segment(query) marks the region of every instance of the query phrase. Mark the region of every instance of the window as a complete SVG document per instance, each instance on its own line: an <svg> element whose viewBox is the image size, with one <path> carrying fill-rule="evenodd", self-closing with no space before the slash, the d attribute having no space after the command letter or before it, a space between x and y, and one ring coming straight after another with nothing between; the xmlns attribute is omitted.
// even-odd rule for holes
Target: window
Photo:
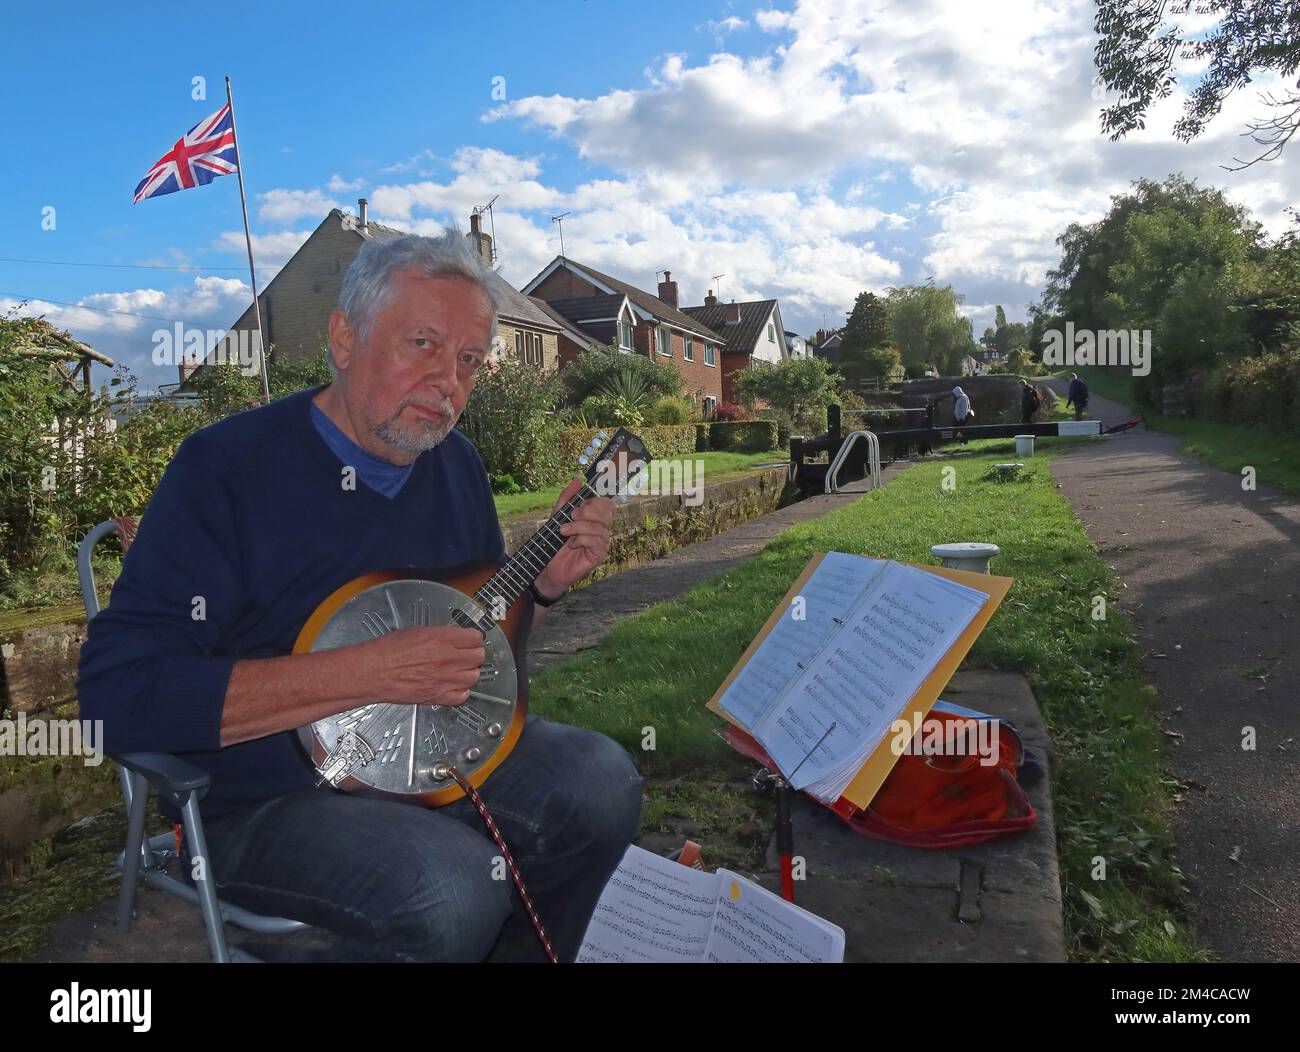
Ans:
<svg viewBox="0 0 1300 1052"><path fill-rule="evenodd" d="M716 404L716 399L711 395L705 397L703 401L703 411L705 417L709 417L713 414Z"/></svg>
<svg viewBox="0 0 1300 1052"><path fill-rule="evenodd" d="M694 361L694 339L688 336L684 336L684 357L686 361Z"/></svg>
<svg viewBox="0 0 1300 1052"><path fill-rule="evenodd" d="M658 327L657 331L658 335L658 348L661 355L671 356L672 352L671 345L671 332L666 326L661 323Z"/></svg>
<svg viewBox="0 0 1300 1052"><path fill-rule="evenodd" d="M707 366L715 366L715 349L713 344L705 342L704 347L704 361Z"/></svg>
<svg viewBox="0 0 1300 1052"><path fill-rule="evenodd" d="M775 332L773 323L769 323L767 327L768 333L768 338L769 342L775 342Z"/></svg>
<svg viewBox="0 0 1300 1052"><path fill-rule="evenodd" d="M521 363L541 367L544 363L544 359L541 335L536 333L516 331L515 338L516 356Z"/></svg>
<svg viewBox="0 0 1300 1052"><path fill-rule="evenodd" d="M620 319L618 324L620 348L631 351L634 350L633 327L631 323L624 319Z"/></svg>

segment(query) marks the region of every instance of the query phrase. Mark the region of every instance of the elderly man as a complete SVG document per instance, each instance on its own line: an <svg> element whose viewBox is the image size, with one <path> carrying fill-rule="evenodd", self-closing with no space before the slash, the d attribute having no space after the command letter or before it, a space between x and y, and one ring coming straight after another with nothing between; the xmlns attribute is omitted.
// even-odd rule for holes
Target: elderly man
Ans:
<svg viewBox="0 0 1300 1052"><path fill-rule="evenodd" d="M323 653L292 655L296 635L322 598L363 573L400 568L449 569L484 559L505 561L505 550L483 462L456 424L495 338L498 285L463 238L450 231L440 238L409 237L366 244L348 271L328 328L335 382L229 418L192 434L179 448L147 509L107 608L91 624L77 688L84 718L103 719L108 752L155 750L179 753L211 772L214 784L202 807L220 896L258 912L297 918L337 936L331 953L350 959L465 961L543 955L477 814L466 799L439 809L315 788L316 773L297 741L295 728L370 701L459 705L477 682L485 648L474 629L414 627ZM627 751L600 734L529 717L519 742L480 790L517 861L559 957L572 960L600 892L639 827L642 783ZM561 530L568 539L535 581L533 625L544 619L548 605L607 556L613 501L590 499ZM559 503L578 490L575 478Z"/></svg>

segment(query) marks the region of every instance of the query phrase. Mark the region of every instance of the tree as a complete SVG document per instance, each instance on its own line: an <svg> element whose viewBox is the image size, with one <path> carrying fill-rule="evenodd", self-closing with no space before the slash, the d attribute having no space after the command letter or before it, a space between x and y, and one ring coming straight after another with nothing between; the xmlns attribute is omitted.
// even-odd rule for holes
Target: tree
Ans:
<svg viewBox="0 0 1300 1052"><path fill-rule="evenodd" d="M842 334L842 354L863 355L884 345L888 338L888 312L884 301L873 293L864 291L857 296Z"/></svg>
<svg viewBox="0 0 1300 1052"><path fill-rule="evenodd" d="M1094 28L1099 37L1093 53L1100 83L1121 95L1119 100L1101 111L1101 128L1114 140L1145 126L1145 115L1154 104L1168 97L1178 82L1179 65L1194 83L1173 130L1175 137L1186 143L1199 136L1220 110L1229 95L1261 75L1271 73L1290 79L1300 65L1300 8L1291 0L1195 0L1195 21L1190 28L1177 18L1192 6L1188 1L1168 7L1162 0L1097 0ZM1290 87L1279 94L1263 93L1260 99L1270 114L1246 125L1253 141L1265 149L1249 162L1234 158L1235 170L1278 157L1300 125L1300 93ZM1217 18L1206 32L1206 14Z"/></svg>
<svg viewBox="0 0 1300 1052"><path fill-rule="evenodd" d="M791 429L817 433L825 429L825 406L837 402L837 391L841 378L823 358L786 358L772 368L745 370L737 375L735 387L738 397L748 404L760 399L766 402Z"/></svg>
<svg viewBox="0 0 1300 1052"><path fill-rule="evenodd" d="M903 364L914 372L920 366L933 363L936 368L947 375L960 375L963 357L976 349L973 339L971 322L958 310L965 299L950 286L937 287L931 284L891 288L886 297L893 340L900 352Z"/></svg>

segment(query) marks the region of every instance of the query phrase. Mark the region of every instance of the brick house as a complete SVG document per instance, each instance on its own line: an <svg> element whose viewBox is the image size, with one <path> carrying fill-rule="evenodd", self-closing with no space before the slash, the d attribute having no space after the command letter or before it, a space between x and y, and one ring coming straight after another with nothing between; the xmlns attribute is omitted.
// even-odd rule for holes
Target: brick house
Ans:
<svg viewBox="0 0 1300 1052"><path fill-rule="evenodd" d="M707 417L722 397L722 353L725 342L719 334L678 309L678 287L668 271L657 287L657 296L568 258L558 256L523 287L523 293L541 300L602 348L615 341L621 353L636 354L672 364L684 378L683 394L698 404Z"/></svg>
<svg viewBox="0 0 1300 1052"><path fill-rule="evenodd" d="M840 330L819 330L810 341L813 355L833 363L839 362L842 355L842 334Z"/></svg>
<svg viewBox="0 0 1300 1052"><path fill-rule="evenodd" d="M259 295L266 342L287 359L309 357L320 353L327 344L328 318L336 306L346 271L366 241L396 238L408 232L368 221L366 199L360 199L357 217L334 208ZM498 312L498 338L493 357L510 354L527 363L552 371L559 367L561 338L571 339L563 324L542 306L494 275L492 280L500 285L508 304ZM481 229L478 215L472 215L468 234L489 267L493 261L492 237ZM226 336L210 349L204 362L229 359L231 336ZM251 303L229 331L253 332L257 326ZM182 385L201 365L181 365Z"/></svg>
<svg viewBox="0 0 1300 1052"><path fill-rule="evenodd" d="M746 370L774 366L790 354L777 300L721 303L710 291L703 305L683 308L683 312L716 332L725 339L722 356L723 366L723 400L736 403L735 380L737 375Z"/></svg>

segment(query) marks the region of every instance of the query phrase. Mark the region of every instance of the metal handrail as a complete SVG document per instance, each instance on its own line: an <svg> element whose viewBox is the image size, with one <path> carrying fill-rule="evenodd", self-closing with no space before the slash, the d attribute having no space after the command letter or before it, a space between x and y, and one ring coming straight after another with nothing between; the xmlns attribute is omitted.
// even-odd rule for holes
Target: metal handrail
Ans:
<svg viewBox="0 0 1300 1052"><path fill-rule="evenodd" d="M856 439L865 437L868 447L868 471L872 481L873 488L878 488L881 484L879 440L875 434L869 431L860 430L852 432L846 437L827 470L825 481L825 492L829 494L838 491L837 475Z"/></svg>

